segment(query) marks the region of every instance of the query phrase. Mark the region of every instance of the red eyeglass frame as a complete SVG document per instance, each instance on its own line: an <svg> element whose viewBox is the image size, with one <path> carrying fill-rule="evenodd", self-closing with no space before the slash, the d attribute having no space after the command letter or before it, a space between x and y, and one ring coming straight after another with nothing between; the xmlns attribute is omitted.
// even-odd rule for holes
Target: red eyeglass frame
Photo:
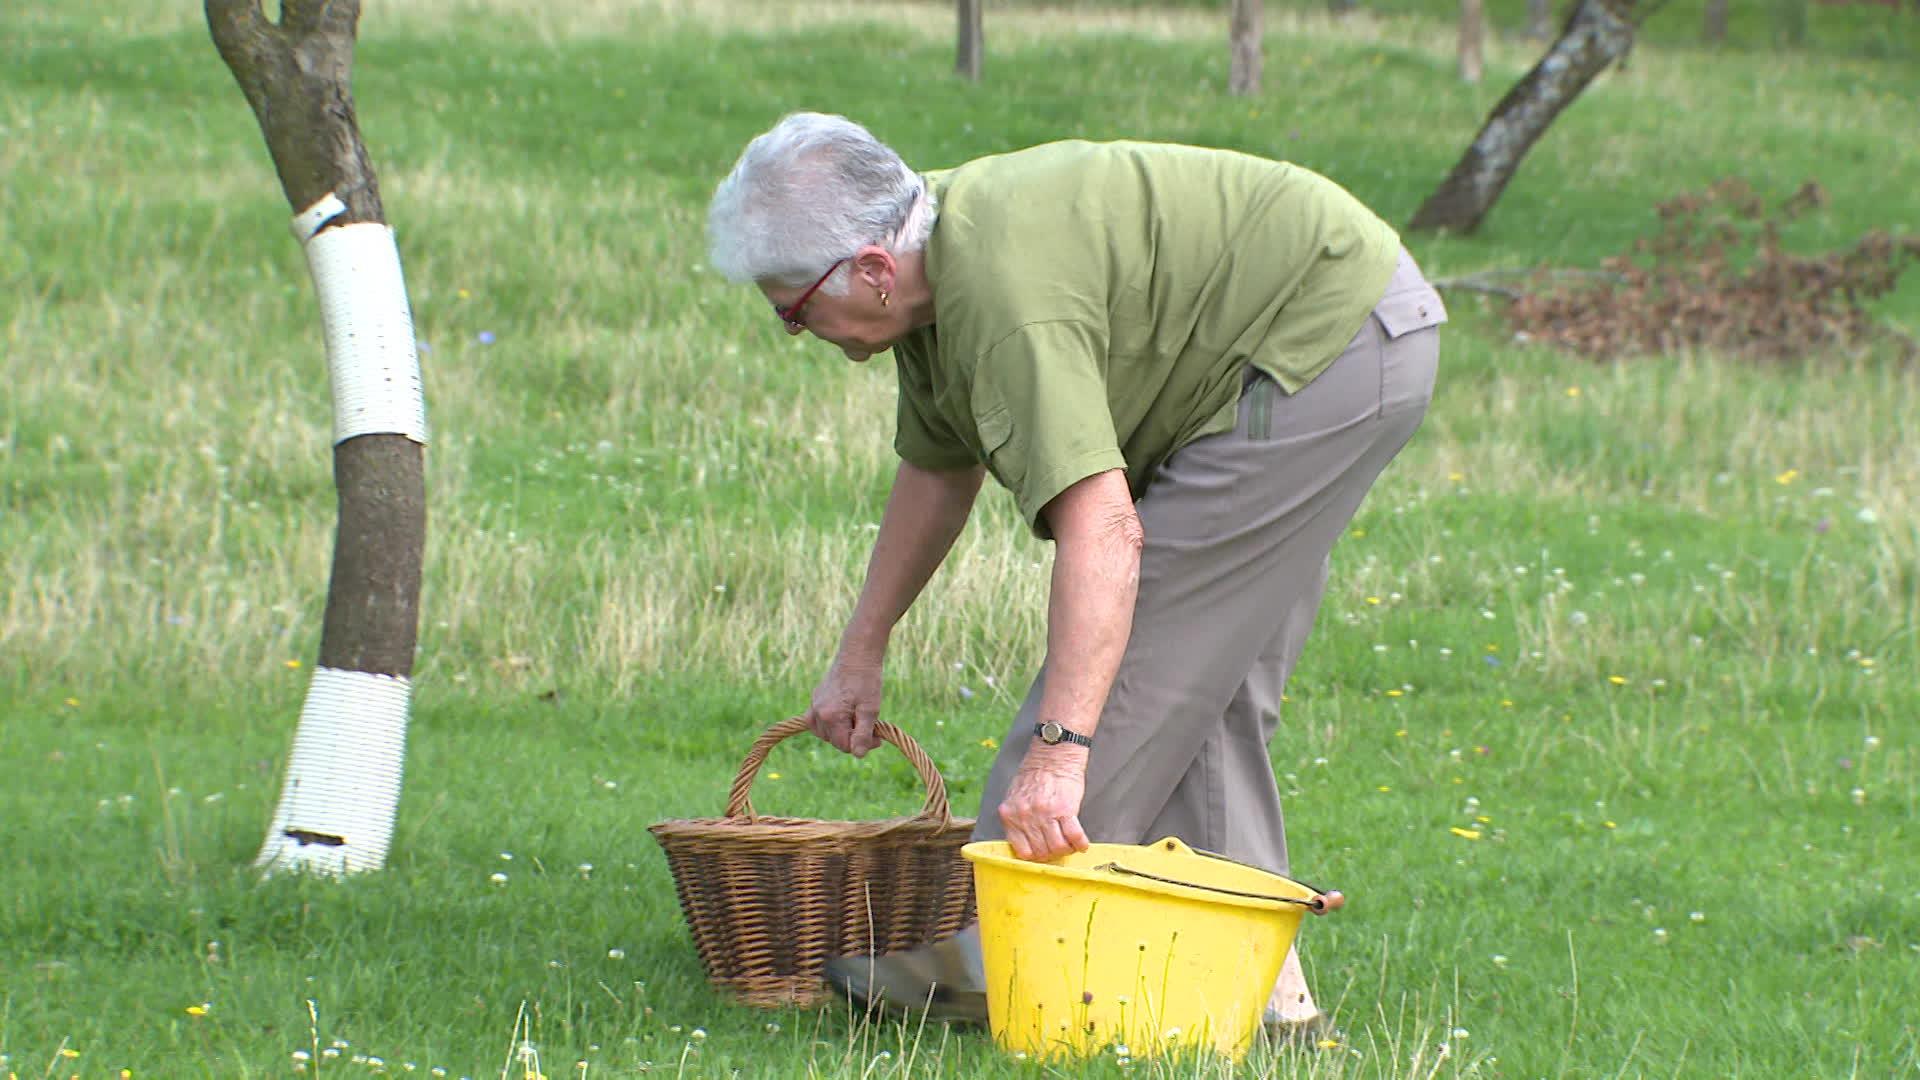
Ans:
<svg viewBox="0 0 1920 1080"><path fill-rule="evenodd" d="M800 311L812 296L839 267L851 257L844 257L837 260L810 286L790 305L784 308L777 304L773 305L776 314L790 331L804 330L805 326L798 318Z"/></svg>

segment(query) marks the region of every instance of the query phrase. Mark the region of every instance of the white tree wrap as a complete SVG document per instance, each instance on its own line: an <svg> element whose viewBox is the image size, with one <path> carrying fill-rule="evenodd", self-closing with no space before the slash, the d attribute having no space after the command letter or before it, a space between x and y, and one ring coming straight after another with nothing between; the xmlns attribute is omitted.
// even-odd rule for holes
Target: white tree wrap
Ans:
<svg viewBox="0 0 1920 1080"><path fill-rule="evenodd" d="M294 234L301 236L321 307L334 408L335 444L363 434L398 434L424 445L428 435L423 387L411 313L393 230L382 223L356 223L310 233L339 213L324 200L293 218Z"/></svg>
<svg viewBox="0 0 1920 1080"><path fill-rule="evenodd" d="M291 870L341 874L382 868L389 848L401 790L411 685L407 678L316 667L301 714L278 806L257 864L271 871Z"/></svg>

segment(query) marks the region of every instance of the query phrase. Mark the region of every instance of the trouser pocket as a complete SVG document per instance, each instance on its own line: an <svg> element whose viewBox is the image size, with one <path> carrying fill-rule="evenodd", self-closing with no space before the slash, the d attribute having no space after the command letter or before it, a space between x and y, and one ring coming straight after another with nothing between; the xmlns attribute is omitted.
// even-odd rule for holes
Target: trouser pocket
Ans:
<svg viewBox="0 0 1920 1080"><path fill-rule="evenodd" d="M1247 437L1251 441L1266 441L1271 438L1273 397L1277 388L1275 381L1271 377L1256 371L1244 391L1248 398Z"/></svg>

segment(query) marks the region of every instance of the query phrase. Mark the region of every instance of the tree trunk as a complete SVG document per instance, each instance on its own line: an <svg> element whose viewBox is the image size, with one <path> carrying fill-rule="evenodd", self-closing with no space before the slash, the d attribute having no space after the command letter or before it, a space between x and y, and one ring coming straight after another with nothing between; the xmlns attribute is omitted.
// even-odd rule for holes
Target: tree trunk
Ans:
<svg viewBox="0 0 1920 1080"><path fill-rule="evenodd" d="M426 429L416 344L396 247L384 219L376 178L357 127L350 85L359 0L282 0L278 24L267 18L257 0L204 0L211 36L256 116L306 252L320 302L335 412L334 466L339 518L319 655L299 721L278 808L257 862L267 869L345 873L384 866L398 805L416 638L425 530L423 451Z"/></svg>
<svg viewBox="0 0 1920 1080"><path fill-rule="evenodd" d="M1528 15L1525 36L1537 40L1549 40L1553 33L1551 0L1527 0L1527 9Z"/></svg>
<svg viewBox="0 0 1920 1080"><path fill-rule="evenodd" d="M1728 0L1708 0L1704 15L1702 35L1705 42L1717 44L1725 41L1727 27Z"/></svg>
<svg viewBox="0 0 1920 1080"><path fill-rule="evenodd" d="M957 0L958 38L956 56L956 73L971 81L978 82L981 77L984 47L983 36L983 0Z"/></svg>
<svg viewBox="0 0 1920 1080"><path fill-rule="evenodd" d="M1229 91L1236 96L1256 96L1260 92L1263 57L1263 0L1232 0L1229 25L1230 61Z"/></svg>
<svg viewBox="0 0 1920 1080"><path fill-rule="evenodd" d="M1460 77L1465 82L1478 84L1483 74L1483 54L1484 32L1483 0L1461 0L1458 51Z"/></svg>
<svg viewBox="0 0 1920 1080"><path fill-rule="evenodd" d="M1502 98L1453 170L1418 210L1407 228L1412 230L1450 229L1468 233L1477 228L1520 165L1521 159L1552 121L1609 65L1625 52L1634 35L1634 0L1580 0L1570 21L1540 62Z"/></svg>

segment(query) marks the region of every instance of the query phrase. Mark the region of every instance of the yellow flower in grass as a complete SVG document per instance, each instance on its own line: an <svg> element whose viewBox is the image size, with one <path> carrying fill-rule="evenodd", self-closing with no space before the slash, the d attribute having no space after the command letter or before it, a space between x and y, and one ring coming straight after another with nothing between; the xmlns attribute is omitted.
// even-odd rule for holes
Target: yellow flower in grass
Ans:
<svg viewBox="0 0 1920 1080"><path fill-rule="evenodd" d="M1629 681L1626 677L1616 674L1608 677L1609 683L1617 686L1624 685Z"/></svg>
<svg viewBox="0 0 1920 1080"><path fill-rule="evenodd" d="M201 1003L186 1007L186 1013L191 1016L198 1017L207 1015L210 1010L210 1004L206 1003Z"/></svg>
<svg viewBox="0 0 1920 1080"><path fill-rule="evenodd" d="M1790 468L1776 475L1775 482L1781 485L1788 485L1794 482L1797 478L1799 474L1799 470Z"/></svg>
<svg viewBox="0 0 1920 1080"><path fill-rule="evenodd" d="M989 736L981 740L979 744L981 747L989 749L996 749L999 744L995 738Z"/></svg>
<svg viewBox="0 0 1920 1080"><path fill-rule="evenodd" d="M1454 835L1461 838L1469 840L1477 840L1481 838L1481 834L1480 830L1455 826L1450 828L1450 832Z"/></svg>

